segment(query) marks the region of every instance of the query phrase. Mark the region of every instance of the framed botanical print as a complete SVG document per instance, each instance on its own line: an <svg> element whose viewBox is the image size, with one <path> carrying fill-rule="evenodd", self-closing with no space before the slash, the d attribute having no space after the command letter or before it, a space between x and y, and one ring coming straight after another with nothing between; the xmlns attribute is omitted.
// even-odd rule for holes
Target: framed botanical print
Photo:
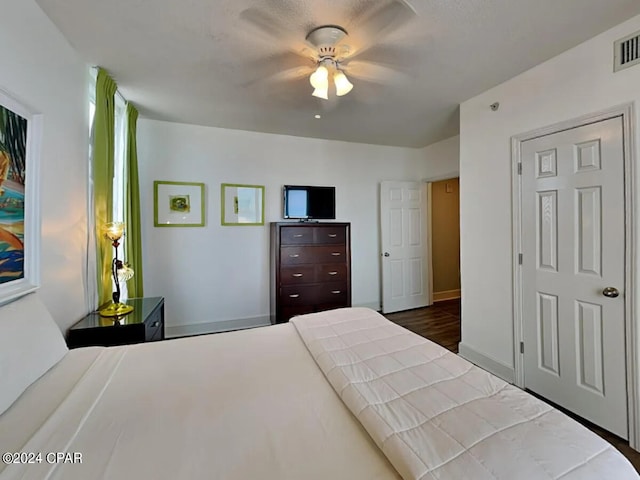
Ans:
<svg viewBox="0 0 640 480"><path fill-rule="evenodd" d="M205 194L204 183L188 182L154 181L154 226L159 227L203 227L205 223Z"/></svg>

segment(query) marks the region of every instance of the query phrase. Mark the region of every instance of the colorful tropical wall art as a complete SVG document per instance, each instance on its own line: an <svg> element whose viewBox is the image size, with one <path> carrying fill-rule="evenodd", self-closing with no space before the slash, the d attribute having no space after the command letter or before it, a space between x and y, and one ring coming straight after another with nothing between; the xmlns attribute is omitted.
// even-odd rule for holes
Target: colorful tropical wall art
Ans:
<svg viewBox="0 0 640 480"><path fill-rule="evenodd" d="M0 284L23 278L24 272L25 183L26 169L27 119L0 104Z"/></svg>

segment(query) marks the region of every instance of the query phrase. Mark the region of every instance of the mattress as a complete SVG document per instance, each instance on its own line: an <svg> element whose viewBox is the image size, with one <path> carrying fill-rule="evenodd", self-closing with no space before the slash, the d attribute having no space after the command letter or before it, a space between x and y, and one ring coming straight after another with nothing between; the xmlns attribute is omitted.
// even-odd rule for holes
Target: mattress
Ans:
<svg viewBox="0 0 640 480"><path fill-rule="evenodd" d="M325 379L291 323L251 330L119 347L72 350L61 362L28 389L22 397L0 417L0 451L5 452L65 452L82 454L82 463L46 463L4 466L0 479L108 479L139 478L172 479L359 479L386 480L400 477Z"/></svg>
<svg viewBox="0 0 640 480"><path fill-rule="evenodd" d="M348 480L430 479L639 479L631 464L608 443L551 407L442 348L390 322L372 310L354 308L301 316L286 324L235 332L120 347L75 349L35 383L0 418L0 452L41 453L40 463L0 465L0 480L131 478L178 479L343 479Z"/></svg>

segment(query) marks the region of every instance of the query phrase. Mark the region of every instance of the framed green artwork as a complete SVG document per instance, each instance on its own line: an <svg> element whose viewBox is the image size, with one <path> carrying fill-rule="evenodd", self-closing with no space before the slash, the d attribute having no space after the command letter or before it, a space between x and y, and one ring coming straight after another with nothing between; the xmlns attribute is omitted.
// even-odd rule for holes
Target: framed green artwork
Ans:
<svg viewBox="0 0 640 480"><path fill-rule="evenodd" d="M228 184L224 183L221 186L221 225L226 226L257 226L264 225L264 186L256 185Z"/></svg>
<svg viewBox="0 0 640 480"><path fill-rule="evenodd" d="M154 181L154 227L203 227L205 223L205 194L204 183L188 182Z"/></svg>

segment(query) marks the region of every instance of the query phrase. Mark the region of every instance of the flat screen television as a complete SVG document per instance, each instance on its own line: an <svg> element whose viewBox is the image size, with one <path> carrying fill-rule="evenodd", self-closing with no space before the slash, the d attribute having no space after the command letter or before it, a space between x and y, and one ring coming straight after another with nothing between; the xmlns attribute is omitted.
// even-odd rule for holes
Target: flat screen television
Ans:
<svg viewBox="0 0 640 480"><path fill-rule="evenodd" d="M335 219L335 187L327 186L307 186L285 185L283 189L284 199L283 218L288 219Z"/></svg>

